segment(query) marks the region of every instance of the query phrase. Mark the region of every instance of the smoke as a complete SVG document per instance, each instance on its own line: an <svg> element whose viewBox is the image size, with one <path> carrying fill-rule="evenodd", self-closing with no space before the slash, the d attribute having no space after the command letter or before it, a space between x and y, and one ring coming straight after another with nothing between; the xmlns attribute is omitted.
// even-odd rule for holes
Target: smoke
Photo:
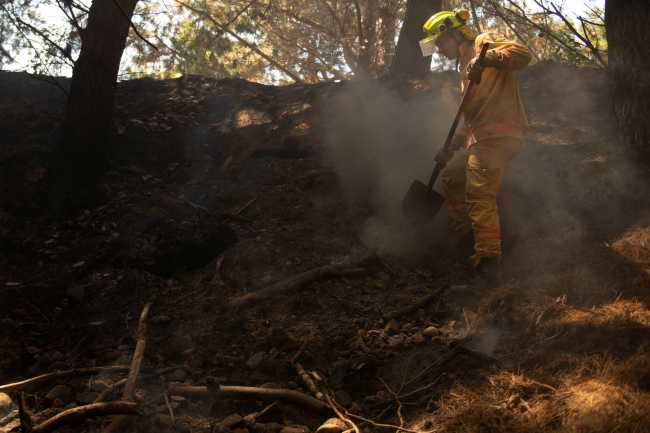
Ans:
<svg viewBox="0 0 650 433"><path fill-rule="evenodd" d="M444 212L426 227L418 229L409 226L401 214L401 201L413 180L418 179L426 183L435 164L434 158L437 151L443 144L452 121L459 98L459 89L454 87L450 80L457 74L441 74L429 91L415 93L411 98L373 82L353 82L345 84L347 88L331 100L327 110L328 134L326 140L328 155L336 169L343 192L350 211L354 213L367 202L376 213L364 222L360 236L370 249L382 255L389 254L404 256L425 248L435 240L443 240L449 230L440 229L448 226Z"/></svg>
<svg viewBox="0 0 650 433"><path fill-rule="evenodd" d="M602 70L573 67L552 62L541 62L518 73L519 86L531 128L525 140L522 152L508 164L498 200L503 238L505 278L529 279L535 276L556 278L567 283L565 289L551 290L547 293L573 292L577 303L596 303L600 296L588 290L599 279L616 280L617 274L610 264L618 256L609 250L605 259L600 248L616 240L628 228L649 213L639 204L649 198L648 189L637 165L618 152L609 111L606 75ZM402 199L414 178L426 182L435 163L434 156L444 141L460 99L459 78L455 73L432 74L426 83L419 82L420 89L388 89L375 82L350 82L330 103L326 112L328 131L326 141L330 159L336 169L350 212L354 214L365 203L370 204L374 213L362 225L361 238L369 248L381 255L388 254L408 258L441 246L445 252L455 243L445 209L431 222L420 228L409 227L399 211ZM612 284L601 284L602 296L611 296ZM531 284L536 294L548 289L548 284ZM438 181L434 189L442 192Z"/></svg>

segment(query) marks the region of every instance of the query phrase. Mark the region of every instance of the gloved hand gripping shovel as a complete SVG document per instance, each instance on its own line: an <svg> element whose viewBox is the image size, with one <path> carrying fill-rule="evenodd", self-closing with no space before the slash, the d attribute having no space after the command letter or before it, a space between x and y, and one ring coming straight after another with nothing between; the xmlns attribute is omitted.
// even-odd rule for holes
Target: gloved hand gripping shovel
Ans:
<svg viewBox="0 0 650 433"><path fill-rule="evenodd" d="M437 162L427 185L417 180L413 182L402 202L402 214L406 218L414 225L422 225L433 219L445 201L445 197L432 188L440 172L444 169L445 165ZM448 150L459 122L468 102L470 93L474 85L479 83L470 81L462 96L461 103L447 138L444 144L445 151ZM481 65L489 46L488 42L484 42L478 60Z"/></svg>

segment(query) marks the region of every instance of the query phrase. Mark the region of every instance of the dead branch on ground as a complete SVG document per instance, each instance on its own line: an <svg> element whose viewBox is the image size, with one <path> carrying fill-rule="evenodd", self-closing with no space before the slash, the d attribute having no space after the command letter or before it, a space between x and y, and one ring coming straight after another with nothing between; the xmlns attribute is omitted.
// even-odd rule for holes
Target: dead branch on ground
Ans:
<svg viewBox="0 0 650 433"><path fill-rule="evenodd" d="M322 392L320 388L314 382L309 375L305 370L300 363L296 362L294 365L297 373L300 378L305 385L309 390L317 399L322 401L324 397Z"/></svg>
<svg viewBox="0 0 650 433"><path fill-rule="evenodd" d="M139 321L138 334L138 338L131 365L124 388L123 397L123 402L133 402L135 395L135 383L140 370L141 362L143 357L146 344L146 319L152 303L147 303L143 309ZM103 433L110 433L122 430L131 418L127 415L121 415L113 419L114 420L107 427L102 430Z"/></svg>
<svg viewBox="0 0 650 433"><path fill-rule="evenodd" d="M448 290L449 284L444 284L444 285L436 289L430 294L420 299L414 303L410 305L405 307L388 313L383 316L384 319L396 319L405 315L413 313L431 303L441 295L443 291Z"/></svg>
<svg viewBox="0 0 650 433"><path fill-rule="evenodd" d="M91 418L120 414L129 415L142 415L135 402L121 402L95 403L66 410L45 421L37 426L33 426L33 422L27 411L25 399L25 393L21 392L19 403L19 415L21 423L21 431L24 433L49 433L67 424L78 422Z"/></svg>
<svg viewBox="0 0 650 433"><path fill-rule="evenodd" d="M309 337L309 338L305 340L301 346L298 351L290 361L290 362L293 367L304 351L307 345L312 339L312 337Z"/></svg>
<svg viewBox="0 0 650 433"><path fill-rule="evenodd" d="M355 433L360 433L359 429L355 423L350 419L346 417L337 409L329 395L325 394L325 398L331 409L335 412L337 416L355 431Z"/></svg>
<svg viewBox="0 0 650 433"><path fill-rule="evenodd" d="M202 398L210 397L221 398L226 394L240 398L252 400L281 401L287 403L292 403L305 408L319 412L327 412L330 408L327 404L311 396L295 391L283 389L276 389L252 387L234 386L220 386L210 389L206 386L200 386L180 385L170 384L168 388L168 392L173 395L178 395Z"/></svg>
<svg viewBox="0 0 650 433"><path fill-rule="evenodd" d="M315 281L322 279L336 277L344 277L348 278L363 277L368 274L368 270L364 268L342 269L335 266L325 266L307 271L258 291L233 299L225 304L222 308L226 311L230 311L251 306L256 304L271 297L296 290Z"/></svg>
<svg viewBox="0 0 650 433"><path fill-rule="evenodd" d="M95 375L104 372L120 372L129 370L129 366L108 366L106 367L99 367L76 369L55 372L42 375L19 382L17 382L0 386L0 392L6 393L24 388L28 386L37 384L42 382L60 380L75 377Z"/></svg>

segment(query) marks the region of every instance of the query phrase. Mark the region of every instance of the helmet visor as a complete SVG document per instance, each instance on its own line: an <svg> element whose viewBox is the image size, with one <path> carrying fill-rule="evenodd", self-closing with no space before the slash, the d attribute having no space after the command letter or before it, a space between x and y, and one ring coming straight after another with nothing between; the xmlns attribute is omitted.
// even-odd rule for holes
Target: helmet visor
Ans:
<svg viewBox="0 0 650 433"><path fill-rule="evenodd" d="M436 51L436 47L435 42L438 36L432 36L427 38L426 38L419 41L420 46L423 56L425 57L433 55Z"/></svg>

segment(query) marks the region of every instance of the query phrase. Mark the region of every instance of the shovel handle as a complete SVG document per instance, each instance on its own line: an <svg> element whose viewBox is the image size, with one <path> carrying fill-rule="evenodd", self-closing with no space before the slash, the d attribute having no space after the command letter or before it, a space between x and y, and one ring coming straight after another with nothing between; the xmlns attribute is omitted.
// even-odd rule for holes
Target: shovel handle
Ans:
<svg viewBox="0 0 650 433"><path fill-rule="evenodd" d="M455 133L461 117L469 100L469 95L473 87L476 83L471 80L463 93L460 105L449 133L443 147L446 153L449 149L452 140ZM427 196L432 188L439 174L444 168L446 164L442 164L437 161L428 183ZM489 47L489 42L483 42L481 50L478 60L479 64L482 64Z"/></svg>

